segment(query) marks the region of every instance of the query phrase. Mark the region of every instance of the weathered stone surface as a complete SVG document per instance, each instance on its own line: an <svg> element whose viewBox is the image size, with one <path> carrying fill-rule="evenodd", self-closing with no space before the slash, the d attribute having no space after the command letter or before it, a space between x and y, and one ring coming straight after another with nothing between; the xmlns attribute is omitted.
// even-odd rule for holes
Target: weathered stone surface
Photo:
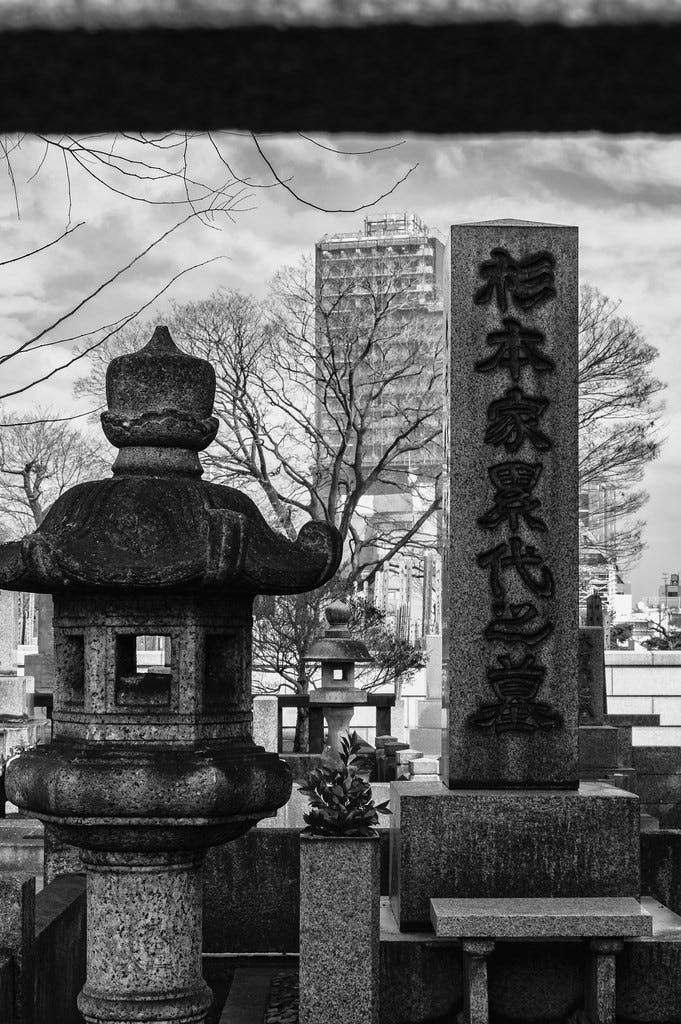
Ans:
<svg viewBox="0 0 681 1024"><path fill-rule="evenodd" d="M379 838L331 838L302 836L301 840L300 965L300 1024L327 1024L332 1019L340 1024L378 1024L379 1016L380 927Z"/></svg>
<svg viewBox="0 0 681 1024"><path fill-rule="evenodd" d="M407 747L409 748L396 751L395 756L396 764L400 765L407 764L410 762L423 757L423 752L419 750Z"/></svg>
<svg viewBox="0 0 681 1024"><path fill-rule="evenodd" d="M431 922L438 937L517 939L545 937L611 937L620 938L652 934L652 918L636 899L619 897L595 897L589 898L573 896L569 898L532 898L514 899L497 897L493 899L480 898L434 899L430 901Z"/></svg>
<svg viewBox="0 0 681 1024"><path fill-rule="evenodd" d="M603 725L605 705L604 631L602 627L594 626L584 626L579 628L578 641L579 714L579 725Z"/></svg>
<svg viewBox="0 0 681 1024"><path fill-rule="evenodd" d="M583 783L577 791L433 791L415 780L391 785L391 904L402 930L429 927L429 900L440 897L518 897L639 896L639 806L637 797L600 783Z"/></svg>
<svg viewBox="0 0 681 1024"><path fill-rule="evenodd" d="M258 696L253 701L253 721L252 732L254 742L268 751L276 752L278 748L278 704L276 696Z"/></svg>
<svg viewBox="0 0 681 1024"><path fill-rule="evenodd" d="M620 940L608 939L595 939L590 944L590 951L585 998L585 1007L591 1018L601 1024L615 1024L616 1016L616 955L622 951L624 943Z"/></svg>
<svg viewBox="0 0 681 1024"><path fill-rule="evenodd" d="M574 568L578 561L577 502L577 232L575 228L504 221L452 226L449 252L450 292L446 307L448 472L446 510L448 526L444 568L444 650L448 726L445 732L443 777L451 788L576 787L578 781L577 580Z"/></svg>
<svg viewBox="0 0 681 1024"><path fill-rule="evenodd" d="M18 595L8 592L0 592L0 673L15 673L17 665L18 619L18 612L17 605Z"/></svg>
<svg viewBox="0 0 681 1024"><path fill-rule="evenodd" d="M417 759L412 759L409 763L410 776L434 776L439 780L439 758L423 756Z"/></svg>
<svg viewBox="0 0 681 1024"><path fill-rule="evenodd" d="M79 1009L88 1023L97 1024L101 1020L178 1020L201 1023L211 1002L211 994L201 975L201 885L200 856L192 853L142 854L88 854L87 920L88 974L86 984L78 1000ZM143 991L147 1017L140 1016L140 995Z"/></svg>
<svg viewBox="0 0 681 1024"><path fill-rule="evenodd" d="M121 421L125 436L116 428L110 438L123 449L114 466L114 478L76 485L59 498L36 531L23 541L0 545L0 584L4 589L46 591L54 594L79 588L221 592L234 583L249 593L293 593L319 586L333 575L341 556L340 536L334 529L312 521L304 525L295 543L270 530L253 501L240 491L200 481L201 467L196 452L211 442L213 427L203 429L214 391L214 373L207 361L190 358L176 348L166 328L158 327L146 348L113 361L107 379L108 392L115 410L102 414L103 425Z"/></svg>
<svg viewBox="0 0 681 1024"><path fill-rule="evenodd" d="M14 675L0 675L0 717L21 718L33 713L33 699L34 693L32 676L20 676Z"/></svg>
<svg viewBox="0 0 681 1024"><path fill-rule="evenodd" d="M618 731L615 727L601 726L579 726L579 742L580 772L584 778L585 773L603 768L604 769L612 769L618 765Z"/></svg>
<svg viewBox="0 0 681 1024"><path fill-rule="evenodd" d="M463 944L464 980L464 1013L467 1024L489 1024L489 1006L487 960L488 956L493 952L495 944L491 941L466 941Z"/></svg>

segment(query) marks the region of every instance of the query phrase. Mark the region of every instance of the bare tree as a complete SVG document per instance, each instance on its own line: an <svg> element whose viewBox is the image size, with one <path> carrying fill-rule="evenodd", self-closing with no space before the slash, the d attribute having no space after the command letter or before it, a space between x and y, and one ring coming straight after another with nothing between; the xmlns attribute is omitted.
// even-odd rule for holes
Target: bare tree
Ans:
<svg viewBox="0 0 681 1024"><path fill-rule="evenodd" d="M17 217L21 217L25 189L32 183L62 177L66 228L71 226L76 184L80 179L131 202L160 207L174 207L180 212L197 214L207 224L212 224L214 212L228 210L234 215L251 210L259 191L273 189L288 193L300 204L328 213L355 212L372 206L391 195L419 165L410 166L375 198L353 207L333 208L304 194L293 186L293 175L282 172L267 151L269 145L252 132L173 132L159 133L102 133L50 135L23 133L0 136L0 166L4 165L8 185ZM363 157L387 150L398 149L403 142L350 151L328 146L302 133L298 133L301 147L313 145L342 157ZM256 175L240 171L239 165L254 163L260 172Z"/></svg>
<svg viewBox="0 0 681 1024"><path fill-rule="evenodd" d="M65 422L54 421L49 410L36 410L36 419L24 421L18 415L6 416L0 422L0 507L4 526L18 535L28 532L41 524L49 507L64 491L78 483L101 475L103 467L102 444Z"/></svg>
<svg viewBox="0 0 681 1024"><path fill-rule="evenodd" d="M63 362L19 387L7 387L0 395L0 401L18 396L62 372L134 320L184 274L213 261L209 260L179 270L140 306L123 314L117 321L80 334L69 333L69 324L88 304L185 223L196 219L209 227L218 228L225 216L232 223L237 216L251 210L259 192L273 188L294 197L298 203L327 212L352 212L370 207L389 195L414 171L411 166L376 197L357 206L336 211L293 188L293 176L280 172L268 151L269 145L251 132L173 132L157 134L131 133L47 136L24 133L0 136L0 165L4 165L6 181L18 220L36 188L62 177L65 227L59 234L26 252L0 258L0 269L62 244L69 235L84 228L84 221L73 222L80 188L84 182L131 203L175 210L180 218L117 271L28 338L8 339L0 358L7 379L7 363L13 359L17 367L22 357L48 346L58 346L64 354ZM398 148L401 143L350 152L325 145L301 133L300 146L318 146L342 157L368 157L381 150ZM239 173L239 162L254 162L261 175Z"/></svg>
<svg viewBox="0 0 681 1024"><path fill-rule="evenodd" d="M661 428L663 405L658 396L665 385L652 374L657 350L645 340L637 326L619 312L620 305L590 285L581 289L579 329L579 389L580 487L583 493L590 493L592 507L589 517L591 557L603 556L623 569L637 562L643 547L641 532L644 525L637 517L649 497L639 486L646 465L658 456L662 441Z"/></svg>
<svg viewBox="0 0 681 1024"><path fill-rule="evenodd" d="M214 479L235 483L258 495L272 523L293 538L302 522L310 518L337 526L344 538L350 584L360 580L411 541L439 508L441 371L439 337L433 339L428 359L424 359L424 339L399 306L407 288L397 279L383 279L380 292L374 281L365 281L365 300L360 307L343 302L358 281L316 285L308 260L277 274L267 303L233 291L220 292L203 301L175 308L167 324L182 347L214 363L217 379L215 410L222 427L205 460ZM385 550L368 564L360 517L369 515L363 505L378 488L406 484L416 452L420 460L420 484L430 484L430 497L415 522L381 539ZM92 356L92 372L78 384L78 392L101 399L104 368L114 354L137 347L149 332L148 325L101 346ZM372 550L377 548L375 536L369 539Z"/></svg>

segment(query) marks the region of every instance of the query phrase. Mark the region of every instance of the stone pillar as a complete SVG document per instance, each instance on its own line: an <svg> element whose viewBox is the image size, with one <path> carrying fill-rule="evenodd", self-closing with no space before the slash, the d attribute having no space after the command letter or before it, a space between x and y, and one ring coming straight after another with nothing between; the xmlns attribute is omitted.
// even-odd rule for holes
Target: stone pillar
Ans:
<svg viewBox="0 0 681 1024"><path fill-rule="evenodd" d="M611 939L592 939L589 944L589 961L587 969L587 981L585 997L585 1008L593 1024L616 1024L616 955L623 950L623 940Z"/></svg>
<svg viewBox="0 0 681 1024"><path fill-rule="evenodd" d="M451 301L446 311L448 344L446 400L449 471L445 489L447 536L445 544L445 659L447 723L444 733L444 779L451 788L577 787L578 781L577 636L578 490L577 406L578 312L577 233L576 228L505 221L451 227Z"/></svg>
<svg viewBox="0 0 681 1024"><path fill-rule="evenodd" d="M380 941L380 845L378 837L325 837L302 835L300 846L300 1024L379 1024Z"/></svg>
<svg viewBox="0 0 681 1024"><path fill-rule="evenodd" d="M277 725L278 705L277 696L259 696L253 699L253 741L267 750L276 752L278 748L278 730Z"/></svg>
<svg viewBox="0 0 681 1024"><path fill-rule="evenodd" d="M0 592L0 671L4 674L10 673L15 674L17 669L18 615L18 602L16 593L6 592Z"/></svg>
<svg viewBox="0 0 681 1024"><path fill-rule="evenodd" d="M78 1006L87 1024L122 1020L181 1021L185 1024L201 1024L211 1003L212 995L201 974L202 898L202 874L203 852L88 852L83 857L88 872L87 891L87 946L88 974L86 984L78 999ZM144 997L145 1017L138 1017L140 995Z"/></svg>
<svg viewBox="0 0 681 1024"><path fill-rule="evenodd" d="M494 941L488 940L464 940L462 944L463 948L464 983L464 1014L465 1024L489 1024L489 1005L487 960L489 955L493 952L495 945Z"/></svg>

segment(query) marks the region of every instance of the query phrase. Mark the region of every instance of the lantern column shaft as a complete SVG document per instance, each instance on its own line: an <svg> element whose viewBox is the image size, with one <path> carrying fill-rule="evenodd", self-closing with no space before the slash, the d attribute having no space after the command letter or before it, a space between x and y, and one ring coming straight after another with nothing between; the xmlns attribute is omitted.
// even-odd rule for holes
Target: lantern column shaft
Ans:
<svg viewBox="0 0 681 1024"><path fill-rule="evenodd" d="M178 853L85 853L84 858L87 869L87 947L88 977L77 1004L88 1024L119 1024L124 1021L143 1021L158 1024L202 1024L211 1001L211 993L201 974L202 928L202 852Z"/></svg>

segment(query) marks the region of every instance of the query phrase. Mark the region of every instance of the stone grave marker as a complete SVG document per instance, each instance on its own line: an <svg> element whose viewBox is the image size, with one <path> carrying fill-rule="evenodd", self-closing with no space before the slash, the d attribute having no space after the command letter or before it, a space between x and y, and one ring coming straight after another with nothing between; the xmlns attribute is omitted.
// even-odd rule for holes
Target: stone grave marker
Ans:
<svg viewBox="0 0 681 1024"><path fill-rule="evenodd" d="M444 512L446 532L443 572L443 788L413 780L391 784L391 904L401 931L428 927L428 904L431 897L535 897L634 896L640 892L638 799L599 780L579 783L578 576L578 289L576 228L512 221L452 226L446 263L445 306L447 349Z"/></svg>
<svg viewBox="0 0 681 1024"><path fill-rule="evenodd" d="M449 524L445 555L445 602L448 723L444 737L444 778L450 787L576 787L578 782L577 635L577 565L578 561L577 338L578 289L576 228L505 221L452 227L451 243L451 300L448 315L447 445L450 453L445 516Z"/></svg>

